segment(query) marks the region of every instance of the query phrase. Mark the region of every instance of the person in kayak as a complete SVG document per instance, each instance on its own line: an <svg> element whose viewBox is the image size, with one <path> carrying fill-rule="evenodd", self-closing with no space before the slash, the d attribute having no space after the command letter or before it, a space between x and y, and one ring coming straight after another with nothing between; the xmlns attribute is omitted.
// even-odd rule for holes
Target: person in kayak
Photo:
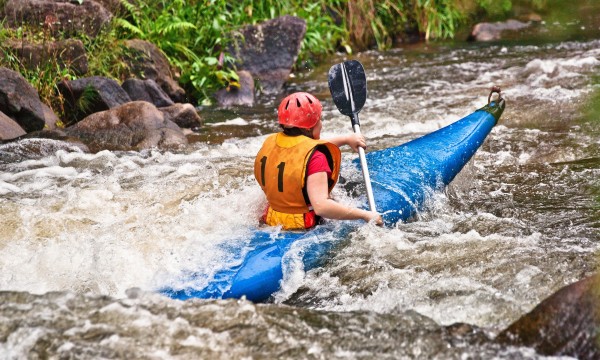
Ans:
<svg viewBox="0 0 600 360"><path fill-rule="evenodd" d="M340 146L348 145L356 152L359 146L366 148L365 138L359 134L352 134L339 136L325 140L320 139L322 124L321 118L322 106L318 99L309 93L298 92L285 97L278 108L278 121L283 131L268 136L256 157L254 168L254 175L265 194L269 205L261 218L264 223L271 226L280 226L287 230L309 229L318 224L321 218L344 220L353 220L360 219L382 225L382 218L378 213L353 207L349 207L332 200L329 195L339 177L341 157Z"/></svg>

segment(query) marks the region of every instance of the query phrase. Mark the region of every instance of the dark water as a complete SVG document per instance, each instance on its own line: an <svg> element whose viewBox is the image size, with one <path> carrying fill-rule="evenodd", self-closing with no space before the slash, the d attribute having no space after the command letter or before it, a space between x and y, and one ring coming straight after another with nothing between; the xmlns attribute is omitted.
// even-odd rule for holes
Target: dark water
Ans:
<svg viewBox="0 0 600 360"><path fill-rule="evenodd" d="M54 142L21 144L19 149L1 147L0 151L23 151L16 160L0 165L0 333L0 357L11 359L32 358L197 358L422 359L542 359L533 349L500 346L492 342L496 334L558 289L595 272L600 241L600 107L596 74L600 68L600 10L595 2L582 2L574 15L544 14L550 20L504 42L485 44L457 42L418 45L381 52L356 54L367 70L369 95L361 116L362 131L369 138L369 150L396 145L444 126L484 105L491 85L501 85L508 104L502 119L470 163L445 192L432 195L429 207L412 221L387 229L366 226L344 240L324 267L305 273L301 268L287 268L284 286L269 304L256 305L243 300L178 302L159 296L153 290L186 271L212 272L232 260L220 245L244 234L262 208L263 198L252 177L252 161L266 134L276 129L274 108L280 99L263 97L253 109L202 109L209 125L193 138L196 142L180 153L158 152L81 154ZM350 122L336 111L330 101L325 78L330 65L345 58L333 57L317 69L296 74L287 91L311 91L324 101L325 137L350 131ZM346 183L359 185L336 189L335 195L341 202L359 204L361 174L343 173ZM356 157L346 150L344 162Z"/></svg>

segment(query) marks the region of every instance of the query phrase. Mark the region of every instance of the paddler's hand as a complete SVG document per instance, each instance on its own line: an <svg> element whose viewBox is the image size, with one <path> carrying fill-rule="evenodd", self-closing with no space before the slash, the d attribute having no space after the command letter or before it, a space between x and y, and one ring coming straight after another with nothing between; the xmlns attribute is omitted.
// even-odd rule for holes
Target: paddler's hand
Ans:
<svg viewBox="0 0 600 360"><path fill-rule="evenodd" d="M383 222L382 217L379 213L371 211L368 212L372 215L371 216L369 222L373 221L377 226L383 226Z"/></svg>
<svg viewBox="0 0 600 360"><path fill-rule="evenodd" d="M358 134L354 133L348 135L346 143L356 152L358 152L358 148L361 147L365 149L366 149L366 142L365 138L362 134Z"/></svg>
<svg viewBox="0 0 600 360"><path fill-rule="evenodd" d="M377 212L365 210L360 210L364 212L363 219L363 220L367 222L373 222L378 226L383 226L383 223L382 216Z"/></svg>
<svg viewBox="0 0 600 360"><path fill-rule="evenodd" d="M326 139L330 142L334 144L339 147L346 145L350 146L357 153L359 147L366 149L366 140L362 134L350 133L352 134L338 136Z"/></svg>

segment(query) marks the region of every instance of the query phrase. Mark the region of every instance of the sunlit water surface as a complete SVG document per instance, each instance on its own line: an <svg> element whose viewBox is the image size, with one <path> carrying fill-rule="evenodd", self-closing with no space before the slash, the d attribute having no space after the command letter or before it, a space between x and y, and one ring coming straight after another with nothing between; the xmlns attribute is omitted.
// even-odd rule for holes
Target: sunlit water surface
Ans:
<svg viewBox="0 0 600 360"><path fill-rule="evenodd" d="M501 85L507 102L506 112L483 146L446 191L432 196L428 208L413 220L390 229L366 226L342 240L325 266L305 273L299 268L287 269L286 283L269 304L257 305L243 300L178 302L155 293L164 284L182 285L190 271L205 274L194 285L201 286L220 268L236 261L223 245L246 238L264 204L263 195L252 176L253 159L268 132L276 130L274 109L281 98L263 98L255 109L202 109L207 125L182 152L157 151L85 154L50 140L33 140L0 147L0 290L0 352L13 359L39 354L56 356L146 358L395 358L541 358L530 348L504 348L487 341L559 288L592 273L597 267L595 254L599 247L600 141L597 122L584 119L583 110L594 89L592 75L600 69L600 40L586 40L532 45L513 43L485 45L429 45L356 55L367 70L369 95L360 117L370 150L392 147L451 123L485 104L491 85ZM329 66L344 59L336 56L329 63L294 78L288 91L313 91L324 102L324 137L350 132L349 119L339 114L331 102L325 80ZM343 184L333 192L339 201L356 205L363 201L360 172L343 172ZM357 156L345 149L344 163Z"/></svg>

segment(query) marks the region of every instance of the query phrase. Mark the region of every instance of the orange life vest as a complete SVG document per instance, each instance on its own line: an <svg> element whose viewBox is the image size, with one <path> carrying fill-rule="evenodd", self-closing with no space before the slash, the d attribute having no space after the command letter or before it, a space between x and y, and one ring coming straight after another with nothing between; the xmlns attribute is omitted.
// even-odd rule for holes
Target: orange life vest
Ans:
<svg viewBox="0 0 600 360"><path fill-rule="evenodd" d="M310 228L315 225L314 213L310 207L306 187L306 174L308 161L315 150L318 149L324 153L332 171L328 184L330 192L339 178L341 155L339 148L335 145L326 141L312 139L303 135L295 136L288 136L281 132L269 136L265 141L255 160L254 173L256 179L266 195L269 206L263 218L267 225L275 226L281 225L285 230Z"/></svg>

